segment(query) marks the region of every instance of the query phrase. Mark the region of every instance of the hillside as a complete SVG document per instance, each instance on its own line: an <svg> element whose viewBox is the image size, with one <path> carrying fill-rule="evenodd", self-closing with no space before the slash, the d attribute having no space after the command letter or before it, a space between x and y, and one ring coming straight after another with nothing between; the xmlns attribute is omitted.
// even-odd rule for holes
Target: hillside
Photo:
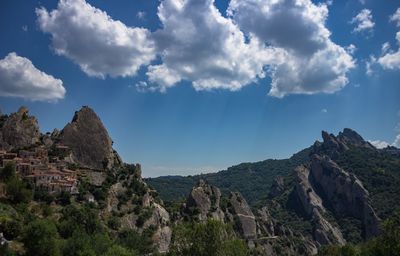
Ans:
<svg viewBox="0 0 400 256"><path fill-rule="evenodd" d="M155 178L148 178L144 180L157 190L161 198L165 201L178 201L186 198L193 186L201 179L205 180L209 183L220 188L221 192L226 195L231 191L239 191L252 206L256 205L259 201L267 197L272 184L276 176L286 176L297 166L302 163L307 161L311 148L307 148L295 154L290 159L275 160L271 159L253 163L243 163L230 167L226 170L213 173L189 176L163 176Z"/></svg>

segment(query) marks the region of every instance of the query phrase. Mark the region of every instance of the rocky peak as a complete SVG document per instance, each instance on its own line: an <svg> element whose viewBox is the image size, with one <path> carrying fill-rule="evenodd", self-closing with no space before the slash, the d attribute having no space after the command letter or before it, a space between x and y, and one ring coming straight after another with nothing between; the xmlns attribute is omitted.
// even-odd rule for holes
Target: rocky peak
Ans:
<svg viewBox="0 0 400 256"><path fill-rule="evenodd" d="M221 194L220 190L216 187L208 184L204 180L200 179L197 186L193 187L187 199L186 207L185 212L193 212L197 213L198 210L197 218L202 221L210 217L217 220L224 221L224 214L220 207Z"/></svg>
<svg viewBox="0 0 400 256"><path fill-rule="evenodd" d="M343 132L340 132L338 136L337 137L341 142L346 144L349 145L364 147L372 149L374 148L372 145L364 140L361 135L360 135L355 131L349 128L344 128Z"/></svg>
<svg viewBox="0 0 400 256"><path fill-rule="evenodd" d="M339 132L338 137L325 131L322 131L323 144L317 141L314 144L313 152L316 154L324 154L328 155L331 159L338 159L339 154L347 150L351 147L362 147L370 149L375 149L370 143L366 141L356 132L346 127L342 132Z"/></svg>
<svg viewBox="0 0 400 256"><path fill-rule="evenodd" d="M28 147L39 142L40 140L40 133L38 123L36 118L29 115L29 111L27 107L21 107L16 113L12 113L10 116L5 119L0 130L0 143L3 148L7 150L10 150L14 148Z"/></svg>
<svg viewBox="0 0 400 256"><path fill-rule="evenodd" d="M98 116L91 108L85 106L76 112L71 122L66 125L60 133L59 138L60 143L69 147L72 152L72 159L83 167L100 170L111 169L115 166L122 163L119 157L112 147L113 143L106 129Z"/></svg>

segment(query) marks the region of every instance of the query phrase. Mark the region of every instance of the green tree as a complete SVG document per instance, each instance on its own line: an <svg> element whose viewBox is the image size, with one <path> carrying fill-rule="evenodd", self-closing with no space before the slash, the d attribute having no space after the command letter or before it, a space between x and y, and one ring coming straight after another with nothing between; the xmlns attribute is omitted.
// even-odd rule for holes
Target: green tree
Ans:
<svg viewBox="0 0 400 256"><path fill-rule="evenodd" d="M0 169L0 180L7 182L10 179L14 177L15 177L15 164L10 162L11 163L7 163L4 167Z"/></svg>
<svg viewBox="0 0 400 256"><path fill-rule="evenodd" d="M9 197L10 201L14 203L18 203L25 202L25 203L29 202L32 198L32 194L31 190L27 189L25 183L17 178L18 177L12 177L6 184L6 189L8 198Z"/></svg>
<svg viewBox="0 0 400 256"><path fill-rule="evenodd" d="M218 221L213 220L209 220L204 223L186 223L175 226L173 239L171 247L170 255L185 255L208 256L224 256L233 255L240 256L249 255L248 249L243 241L236 238L232 228Z"/></svg>
<svg viewBox="0 0 400 256"><path fill-rule="evenodd" d="M39 255L44 256L56 256L60 255L59 243L58 239L58 235L56 227L53 222L46 220L35 220L27 225L24 231L22 239L25 247L27 256L35 256Z"/></svg>
<svg viewBox="0 0 400 256"><path fill-rule="evenodd" d="M131 250L137 252L137 254L142 255L152 253L154 250L152 246L152 241L150 237L138 234L136 231L132 230L124 230L119 233L117 241L118 244Z"/></svg>
<svg viewBox="0 0 400 256"><path fill-rule="evenodd" d="M105 256L134 256L139 255L134 252L130 251L127 249L118 245L112 245L114 246L110 247L104 255Z"/></svg>

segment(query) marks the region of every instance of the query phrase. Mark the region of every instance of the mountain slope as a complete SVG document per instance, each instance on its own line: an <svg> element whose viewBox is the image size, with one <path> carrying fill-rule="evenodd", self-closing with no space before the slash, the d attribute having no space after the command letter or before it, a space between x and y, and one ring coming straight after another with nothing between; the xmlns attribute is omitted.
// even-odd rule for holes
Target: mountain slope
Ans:
<svg viewBox="0 0 400 256"><path fill-rule="evenodd" d="M290 159L275 160L271 159L253 163L244 163L230 167L226 170L214 173L190 176L165 176L145 179L146 182L157 190L161 198L165 201L178 201L186 197L189 193L192 187L196 185L199 180L202 179L215 186L219 187L222 193L226 195L231 191L237 191L241 193L252 206L256 204L267 197L271 186L276 176L280 175L284 176L291 172L298 165L308 160L308 156L311 148L307 148L295 154Z"/></svg>

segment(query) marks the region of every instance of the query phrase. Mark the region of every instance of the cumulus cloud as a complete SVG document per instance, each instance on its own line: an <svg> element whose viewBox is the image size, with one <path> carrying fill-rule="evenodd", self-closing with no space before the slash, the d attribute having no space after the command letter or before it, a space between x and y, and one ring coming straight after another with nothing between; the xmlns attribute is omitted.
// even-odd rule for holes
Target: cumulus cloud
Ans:
<svg viewBox="0 0 400 256"><path fill-rule="evenodd" d="M128 27L120 21L114 20L104 12L94 7L82 0L60 0L56 9L50 12L43 8L37 9L38 23L42 31L51 34L52 46L56 54L64 56L77 63L84 72L90 76L103 78L108 75L113 77L122 76L122 77L135 75L140 66L149 64L155 57L155 49L149 30L142 28L134 28Z"/></svg>
<svg viewBox="0 0 400 256"><path fill-rule="evenodd" d="M279 97L291 94L333 93L343 88L348 83L347 72L356 65L351 55L357 49L352 45L345 47L339 46L330 40L330 32L325 25L328 14L327 3L313 4L311 0L278 0L270 1L248 0L231 0L225 17L216 7L213 0L162 0L158 8L158 16L161 22L161 28L153 33L143 28L129 27L119 21L114 20L104 12L90 5L83 0L60 0L56 10L49 12L43 8L37 9L38 21L41 30L51 35L52 45L55 53L66 57L77 63L86 74L102 78L108 76L134 76L142 65L148 68L146 85L140 84L140 88L149 88L164 91L182 81L190 81L196 90L226 89L234 91L267 76L273 78L269 95ZM138 13L139 18L145 14Z"/></svg>
<svg viewBox="0 0 400 256"><path fill-rule="evenodd" d="M231 0L228 10L228 14L249 37L254 37L276 49L284 52L285 61L273 63L270 69L270 74L272 78L272 85L268 95L282 97L288 94L299 94L332 93L341 89L348 83L347 72L356 65L347 49L332 42L330 38L330 31L324 26L328 15L328 9L326 4L315 5L309 0L300 0L296 1L288 0L265 1L251 0ZM349 47L350 52L355 49Z"/></svg>
<svg viewBox="0 0 400 256"><path fill-rule="evenodd" d="M390 45L389 43L385 43L382 47L382 56L376 61L385 69L397 70L400 69L400 48L399 48L395 51L390 49ZM389 17L390 22L395 22L397 27L400 27L400 8L398 8L394 14ZM396 33L396 37L397 43L400 47L400 31Z"/></svg>
<svg viewBox="0 0 400 256"><path fill-rule="evenodd" d="M158 15L162 24L162 28L153 34L162 60L162 64L150 66L147 73L150 82L158 84L161 91L183 80L191 81L196 90L222 89L237 90L261 77L265 77L264 66L279 56L276 50L266 47L255 38L246 39L244 35L231 19L223 17L214 4L214 0L163 0L158 9Z"/></svg>
<svg viewBox="0 0 400 256"><path fill-rule="evenodd" d="M64 98L66 91L61 80L56 78L41 71L36 68L29 59L19 56L15 53L11 51L5 58L0 60L0 96L11 97L18 97L35 101L55 101Z"/></svg>
<svg viewBox="0 0 400 256"><path fill-rule="evenodd" d="M371 10L367 9L363 9L351 20L351 23L356 25L356 26L353 31L354 32L364 32L362 31L372 32L375 25L375 24L373 21L372 13Z"/></svg>

